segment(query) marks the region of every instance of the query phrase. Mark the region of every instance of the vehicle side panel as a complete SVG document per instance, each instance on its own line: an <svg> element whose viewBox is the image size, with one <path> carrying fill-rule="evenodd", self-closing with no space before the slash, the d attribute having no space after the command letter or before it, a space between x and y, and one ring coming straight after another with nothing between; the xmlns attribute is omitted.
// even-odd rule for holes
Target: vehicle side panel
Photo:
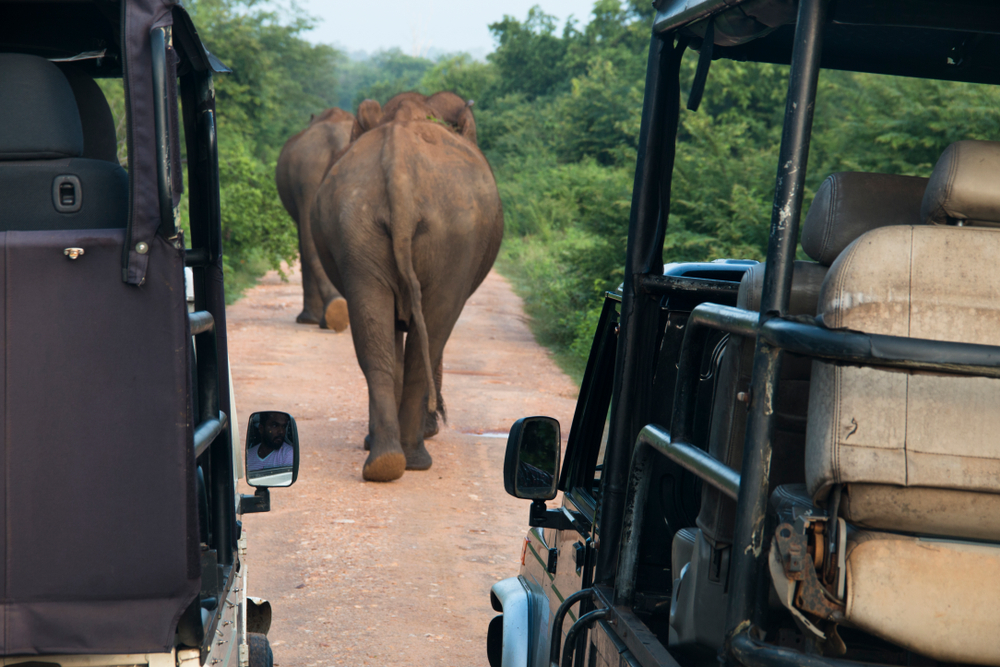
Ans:
<svg viewBox="0 0 1000 667"><path fill-rule="evenodd" d="M120 267L124 229L91 231L9 232L0 235L0 250L5 258L4 323L5 365L4 450L7 504L1 516L0 534L6 535L5 575L0 581L6 624L0 648L4 654L170 652L178 617L199 591L200 577L198 520L195 500L188 369L190 339L184 300L183 255L165 240L153 240L146 282L141 288L122 283ZM85 253L72 261L63 252L68 247L84 248Z"/></svg>

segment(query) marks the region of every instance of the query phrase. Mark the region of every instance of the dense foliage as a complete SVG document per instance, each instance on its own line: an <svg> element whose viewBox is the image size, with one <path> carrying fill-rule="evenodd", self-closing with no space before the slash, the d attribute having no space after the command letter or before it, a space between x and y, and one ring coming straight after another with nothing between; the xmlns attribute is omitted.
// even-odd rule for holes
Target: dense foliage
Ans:
<svg viewBox="0 0 1000 667"><path fill-rule="evenodd" d="M522 294L540 340L555 351L568 370L578 371L585 359L603 292L621 283L652 12L648 0L597 0L584 26L572 20L561 27L536 7L523 20L509 16L490 26L497 47L484 63L462 53L431 60L392 50L354 61L330 47L311 45L300 36L311 25L305 16L258 0L194 0L192 10L205 42L234 72L217 78L226 249L230 280L252 275L295 255L294 227L279 203L273 181L274 160L287 137L304 127L310 114L336 104L351 111L366 97L386 101L397 92L452 90L474 102L480 143L495 172L505 209L506 235L498 265ZM713 63L700 111L682 111L670 217L665 245L665 261L708 260L723 257L764 258L787 81L787 67L719 60ZM1000 93L990 87L826 71L821 77L806 196L832 171L851 170L927 175L942 150L959 138L1000 138ZM688 52L682 71L682 91L689 87L698 54Z"/></svg>
<svg viewBox="0 0 1000 667"><path fill-rule="evenodd" d="M481 146L495 169L505 208L506 234L499 267L520 289L540 340L554 348L568 370L579 372L586 358L603 291L621 283L652 11L644 0L597 0L590 21L582 29L569 22L559 33L553 20L535 9L522 22L510 16L491 26L498 46L473 78L471 67L451 66L447 82L462 95L475 96ZM722 257L764 259L787 84L787 67L719 60L713 63L700 111L682 111L670 215L664 253L666 261L709 260ZM1000 138L1000 92L987 86L825 71L821 78L805 202L827 174L848 169L927 176L941 151L958 138ZM682 71L682 104L694 73L698 54L688 51Z"/></svg>
<svg viewBox="0 0 1000 667"><path fill-rule="evenodd" d="M294 224L279 201L274 180L275 161L286 139L306 126L311 114L337 104L337 65L342 55L331 46L313 45L300 36L313 25L310 19L295 10L250 0L196 0L187 4L204 42L233 72L215 78L222 192L223 238L229 295L235 296L267 268L278 268L282 260L293 261L298 251Z"/></svg>

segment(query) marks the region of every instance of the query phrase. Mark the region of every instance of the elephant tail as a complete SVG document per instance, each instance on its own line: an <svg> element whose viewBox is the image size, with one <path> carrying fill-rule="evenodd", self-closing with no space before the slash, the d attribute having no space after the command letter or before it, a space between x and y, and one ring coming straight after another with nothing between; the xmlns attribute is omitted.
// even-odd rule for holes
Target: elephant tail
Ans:
<svg viewBox="0 0 1000 667"><path fill-rule="evenodd" d="M393 250L397 267L405 283L410 299L411 315L420 343L420 347L426 372L428 391L428 412L438 412L437 391L434 376L434 372L430 359L428 334L422 308L421 285L413 267L411 239L409 235L399 235L393 237Z"/></svg>

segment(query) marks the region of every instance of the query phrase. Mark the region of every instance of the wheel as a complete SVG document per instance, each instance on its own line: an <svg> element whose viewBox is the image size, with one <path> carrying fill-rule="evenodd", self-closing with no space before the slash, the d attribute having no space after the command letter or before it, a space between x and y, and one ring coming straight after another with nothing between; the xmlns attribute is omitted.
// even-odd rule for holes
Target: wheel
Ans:
<svg viewBox="0 0 1000 667"><path fill-rule="evenodd" d="M247 638L249 653L249 667L273 667L273 654L268 640L266 635L258 633L248 633Z"/></svg>

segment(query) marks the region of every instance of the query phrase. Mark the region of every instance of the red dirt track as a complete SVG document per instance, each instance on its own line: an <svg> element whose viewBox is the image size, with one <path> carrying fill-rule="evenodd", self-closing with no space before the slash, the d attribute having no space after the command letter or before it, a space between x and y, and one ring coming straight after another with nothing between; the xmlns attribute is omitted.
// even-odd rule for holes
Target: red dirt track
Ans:
<svg viewBox="0 0 1000 667"><path fill-rule="evenodd" d="M248 594L269 599L275 612L269 638L280 667L319 667L327 665L487 665L485 646L487 624L495 614L489 604L489 587L499 579L517 574L530 503L505 495L502 478L505 434L513 421L522 416L544 414L559 418L566 436L575 406L576 388L534 340L526 324L521 302L504 279L493 271L466 306L445 351L443 392L450 422L427 445L435 464L427 472L407 472L401 480L383 485L361 480L362 442L367 429L367 387L356 360L350 332L339 334L294 322L302 304L300 277L293 273L286 283L272 272L227 311L232 371L241 434L252 411L271 409L289 411L297 420L301 446L301 466L295 487L271 490L271 513L246 515L242 522L248 535Z"/></svg>

